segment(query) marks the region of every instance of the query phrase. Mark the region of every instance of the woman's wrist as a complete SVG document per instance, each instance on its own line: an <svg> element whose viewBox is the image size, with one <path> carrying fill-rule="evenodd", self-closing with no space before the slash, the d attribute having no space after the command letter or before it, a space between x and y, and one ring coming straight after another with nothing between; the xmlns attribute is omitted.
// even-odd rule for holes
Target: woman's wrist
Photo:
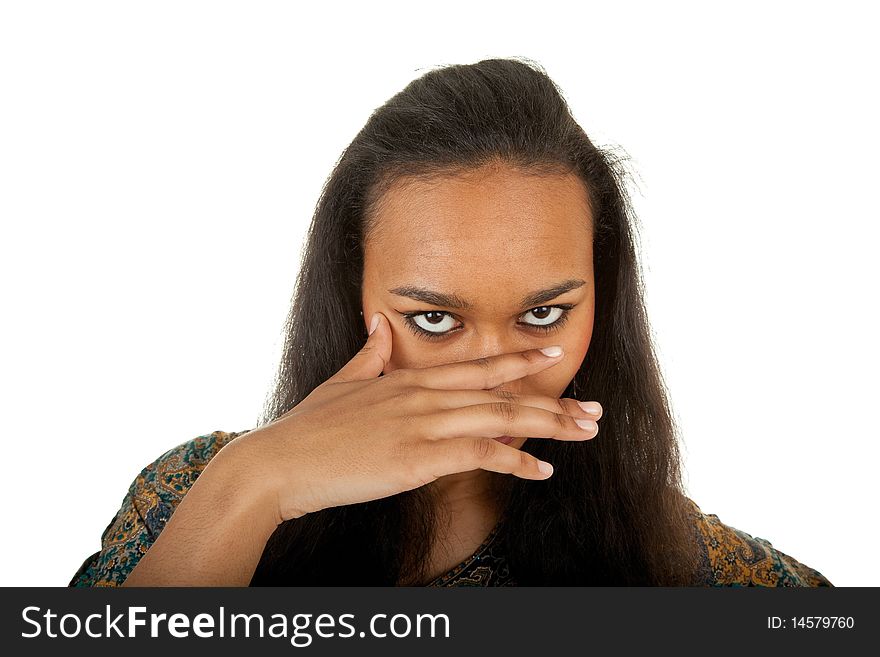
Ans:
<svg viewBox="0 0 880 657"><path fill-rule="evenodd" d="M217 488L218 500L224 508L235 513L250 516L258 527L264 527L269 536L281 522L278 506L278 498L273 474L267 471L265 459L259 459L259 447L256 443L263 440L265 436L251 432L235 439L220 450L209 463L201 476L209 476Z"/></svg>
<svg viewBox="0 0 880 657"><path fill-rule="evenodd" d="M207 464L181 500L161 532L125 580L123 586L247 586L269 540L277 527L277 497L269 486L262 485L251 464L252 460L244 443L236 447L234 439L219 451Z"/></svg>
<svg viewBox="0 0 880 657"><path fill-rule="evenodd" d="M308 482L311 478L309 468L302 455L292 455L290 445L298 442L290 439L290 426L286 424L281 433L272 425L251 431L236 438L219 451L212 461L220 459L214 467L233 495L240 497L244 503L252 505L253 512L260 514L267 525L271 524L273 530L285 520L299 518L316 509L306 507L299 503L306 500L306 496L296 489L298 485L308 488Z"/></svg>

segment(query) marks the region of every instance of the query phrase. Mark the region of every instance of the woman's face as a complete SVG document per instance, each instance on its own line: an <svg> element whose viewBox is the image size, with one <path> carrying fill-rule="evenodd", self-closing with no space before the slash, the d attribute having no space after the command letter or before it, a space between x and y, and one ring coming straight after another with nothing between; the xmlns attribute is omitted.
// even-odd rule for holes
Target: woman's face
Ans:
<svg viewBox="0 0 880 657"><path fill-rule="evenodd" d="M573 174L529 175L499 164L457 177L436 177L429 180L406 179L391 187L377 207L375 230L366 241L362 301L365 326L374 312L382 312L391 323L393 352L384 373L401 368L421 368L557 344L566 352L560 363L541 372L500 386L512 392L560 397L583 362L591 340L595 304L593 271L592 220L583 181ZM519 449L527 439L519 436L510 445Z"/></svg>

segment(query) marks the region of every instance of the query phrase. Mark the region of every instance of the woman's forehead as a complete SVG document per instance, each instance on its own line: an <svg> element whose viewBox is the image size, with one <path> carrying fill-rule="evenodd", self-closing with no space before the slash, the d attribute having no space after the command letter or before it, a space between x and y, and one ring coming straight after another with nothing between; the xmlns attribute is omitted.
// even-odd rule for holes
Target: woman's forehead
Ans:
<svg viewBox="0 0 880 657"><path fill-rule="evenodd" d="M575 175L528 175L507 168L481 174L408 181L392 186L383 197L374 218L374 228L365 246L366 254L375 261L395 261L404 268L425 267L428 260L449 259L476 261L505 267L553 258L574 258L591 248L591 218L585 187Z"/></svg>
<svg viewBox="0 0 880 657"><path fill-rule="evenodd" d="M556 280L592 275L593 254L591 241L585 231L580 237L569 236L550 230L543 234L534 234L540 231L530 229L528 235L512 230L505 232L491 233L481 232L440 235L423 234L420 238L399 233L379 246L366 250L364 268L378 271L383 280L411 281L417 278L435 280L471 280L473 285L492 285L501 281L519 278L532 279L537 275Z"/></svg>
<svg viewBox="0 0 880 657"><path fill-rule="evenodd" d="M408 193L389 198L378 218L383 225L366 244L364 290L400 302L405 297L394 290L425 290L438 294L434 302L425 294L421 300L436 306L455 308L455 304L442 296L464 299L475 309L498 310L505 313L520 307L522 298L576 279L587 284L570 288L590 292L593 286L593 256L589 214L584 194L575 184L567 188L558 177L547 185L515 186L510 179L481 187L452 184L444 188L436 182L420 192L418 186L409 186Z"/></svg>

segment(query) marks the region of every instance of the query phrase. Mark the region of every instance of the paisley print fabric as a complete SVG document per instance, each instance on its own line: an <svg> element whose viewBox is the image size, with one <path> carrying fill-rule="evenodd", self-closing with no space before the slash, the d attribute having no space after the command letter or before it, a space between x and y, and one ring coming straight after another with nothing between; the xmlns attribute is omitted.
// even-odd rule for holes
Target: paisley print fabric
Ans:
<svg viewBox="0 0 880 657"><path fill-rule="evenodd" d="M702 537L705 550L706 578L714 586L760 586L807 587L834 586L821 573L773 547L771 542L722 523L716 514L704 514L692 500L696 526Z"/></svg>
<svg viewBox="0 0 880 657"><path fill-rule="evenodd" d="M140 472L130 486L117 513L101 535L101 549L87 557L68 585L78 587L119 587L157 537L181 500L209 461L225 444L249 431L227 432L218 430L195 438L167 451ZM724 524L715 514L706 514L692 501L695 530L700 534L703 551L701 556L702 570L700 586L724 587L755 586L793 586L804 587L833 586L820 572L775 549L769 541ZM483 543L469 558L429 583L429 587L475 586L516 586L515 576L508 569L499 535L499 525L494 528Z"/></svg>
<svg viewBox="0 0 880 657"><path fill-rule="evenodd" d="M427 586L432 587L475 586L516 586L516 582L511 576L498 539L499 523L490 533L473 555L449 571L430 582Z"/></svg>

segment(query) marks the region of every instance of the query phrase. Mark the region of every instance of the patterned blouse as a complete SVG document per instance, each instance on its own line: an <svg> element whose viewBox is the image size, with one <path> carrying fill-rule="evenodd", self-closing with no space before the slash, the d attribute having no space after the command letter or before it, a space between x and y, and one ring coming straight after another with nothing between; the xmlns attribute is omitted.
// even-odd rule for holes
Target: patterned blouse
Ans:
<svg viewBox="0 0 880 657"><path fill-rule="evenodd" d="M119 587L157 537L181 500L211 458L225 445L235 438L250 431L226 432L218 430L192 439L166 452L142 470L132 483L117 513L102 534L100 550L87 558L70 581L69 586L84 587ZM756 537L722 523L716 514L704 514L691 499L695 524L702 538L702 586L791 586L805 587L834 586L821 573L774 548L768 540ZM474 586L517 586L516 582L509 570L502 549L497 540L499 523L470 557L429 583L430 587Z"/></svg>

